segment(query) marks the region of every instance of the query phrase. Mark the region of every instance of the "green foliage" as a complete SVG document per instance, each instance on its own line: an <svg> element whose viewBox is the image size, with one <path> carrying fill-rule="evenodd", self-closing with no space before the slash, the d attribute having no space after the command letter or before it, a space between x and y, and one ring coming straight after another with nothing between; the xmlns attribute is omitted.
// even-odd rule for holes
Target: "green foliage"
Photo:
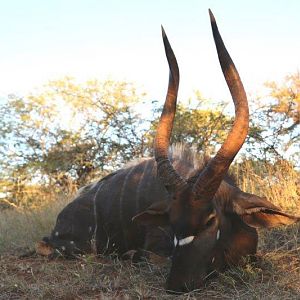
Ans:
<svg viewBox="0 0 300 300"><path fill-rule="evenodd" d="M293 120L293 124L300 124L300 75L299 71L294 74L287 76L286 77L283 83L279 85L278 83L274 82L269 82L265 85L270 88L270 96L274 99L276 103L271 107L272 111L281 114ZM286 129L290 130L293 128L288 128Z"/></svg>
<svg viewBox="0 0 300 300"><path fill-rule="evenodd" d="M225 104L218 104L213 108L204 108L207 100L202 98L200 94L196 92L196 99L193 101L189 101L188 105L177 104L176 117L174 123L171 140L171 143L183 143L194 147L198 151L204 151L207 153L214 153L218 145L222 143L226 137L232 125L233 119L224 114ZM156 117L152 123L148 138L148 144L152 146L159 118L162 109L161 107L155 111Z"/></svg>
<svg viewBox="0 0 300 300"><path fill-rule="evenodd" d="M11 190L18 190L23 186L31 185L35 182L54 188L70 192L89 181L97 175L104 174L114 168L118 167L126 161L134 157L142 155L140 148L143 130L138 130L141 120L133 106L144 96L137 93L132 83L109 81L102 82L96 81L88 81L84 83L77 83L71 78L64 79L50 82L40 90L38 90L26 97L11 96L8 102L1 107L0 116L0 157L2 164L1 172L5 179L10 182ZM15 196L11 192L11 196L15 202Z"/></svg>
<svg viewBox="0 0 300 300"><path fill-rule="evenodd" d="M269 82L265 84L269 91L267 97L257 99L257 104L254 112L252 116L252 121L259 126L259 131L255 138L257 143L253 151L257 157L266 160L273 158L273 159L284 158L294 162L299 168L300 154L299 148L300 140L300 72L293 73L295 74L287 76L282 83Z"/></svg>
<svg viewBox="0 0 300 300"><path fill-rule="evenodd" d="M0 130L3 137L0 141L0 157L3 161L1 170L3 177L2 193L9 196L9 200L12 205L24 203L30 204L37 194L41 202L45 198L59 192L72 193L79 187L119 167L127 161L135 157L143 156L152 152L152 146L160 109L155 109L148 122L140 117L135 106L143 96L138 94L133 86L129 83L109 81L102 82L96 81L89 81L82 84L77 83L71 78L64 79L50 82L45 86L26 97L11 96L8 102L1 107L1 120L2 126ZM203 106L204 100L197 94L195 104L186 106L182 105L178 106L173 132L172 143L182 142L196 147L198 151L214 152L216 146L222 142L230 129L232 120L223 113L224 105L218 105L214 110L208 109L197 109Z"/></svg>
<svg viewBox="0 0 300 300"><path fill-rule="evenodd" d="M216 144L220 144L225 139L232 124L232 119L223 114L222 110L218 108L214 111L210 110L200 110L201 105L199 105L195 108L190 109L179 104L177 112L176 119L174 123L174 132L172 138L173 142L183 142L190 145L195 145L198 151L205 149L206 152L214 152Z"/></svg>

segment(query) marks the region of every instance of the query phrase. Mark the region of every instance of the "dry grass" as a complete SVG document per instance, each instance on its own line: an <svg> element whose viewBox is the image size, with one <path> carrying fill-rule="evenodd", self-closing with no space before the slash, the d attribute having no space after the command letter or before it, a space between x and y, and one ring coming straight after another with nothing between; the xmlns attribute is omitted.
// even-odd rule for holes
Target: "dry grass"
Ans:
<svg viewBox="0 0 300 300"><path fill-rule="evenodd" d="M164 282L168 271L169 263L157 265L146 263L134 265L127 261L121 261L112 258L87 256L77 260L67 260L59 259L50 261L41 257L33 258L19 259L15 256L6 255L1 258L0 271L2 275L0 281L0 299L127 299L173 299L174 295L168 295L164 290ZM176 297L181 299L300 299L300 252L298 248L288 251L275 250L259 255L256 263L248 263L242 268L233 268L222 274L207 283L206 288Z"/></svg>
<svg viewBox="0 0 300 300"><path fill-rule="evenodd" d="M50 202L40 209L31 210L12 210L0 212L0 299L174 299L175 295L168 295L164 289L164 282L169 269L169 262L154 264L149 262L134 265L127 261L120 261L112 257L102 257L86 256L76 260L49 260L39 257L19 258L18 254L23 253L26 249L33 248L34 242L40 239L44 234L48 234L55 221L57 213L67 202L59 200ZM255 263L245 262L245 266L238 268L232 268L226 272L207 282L206 286L200 290L176 297L179 299L300 299L300 224L293 226L260 232L260 241L257 259ZM273 168L267 167L263 174L254 175L253 168L249 165L245 165L240 171L240 185L247 191L266 195L285 210L300 215L299 184L299 175L287 165L277 166Z"/></svg>
<svg viewBox="0 0 300 300"><path fill-rule="evenodd" d="M45 235L49 235L51 229L55 225L56 217L59 212L66 204L70 200L65 200L58 198L54 200L50 199L39 208L33 208L29 209L23 208L19 208L12 210L7 209L7 210L0 211L0 253L19 253L27 249L32 248L35 242L41 239Z"/></svg>
<svg viewBox="0 0 300 300"><path fill-rule="evenodd" d="M275 165L263 164L258 165L251 161L247 161L239 166L234 166L233 170L238 180L239 187L244 191L258 195L267 197L272 202L287 212L300 213L300 173L293 168L287 161L277 161Z"/></svg>

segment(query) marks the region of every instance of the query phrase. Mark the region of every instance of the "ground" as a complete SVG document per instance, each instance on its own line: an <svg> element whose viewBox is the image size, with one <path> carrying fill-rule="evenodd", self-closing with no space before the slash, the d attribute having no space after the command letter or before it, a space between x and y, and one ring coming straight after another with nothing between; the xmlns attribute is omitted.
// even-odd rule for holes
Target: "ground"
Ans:
<svg viewBox="0 0 300 300"><path fill-rule="evenodd" d="M134 265L130 260L122 261L112 257L106 257L84 256L77 259L67 260L60 258L50 260L44 257L38 256L20 257L17 252L24 253L25 249L17 249L14 254L4 253L0 258L0 299L148 299L174 299L175 295L170 295L165 292L164 285L170 264L169 260L161 260L155 256L149 261ZM232 268L207 282L206 286L199 290L175 297L179 299L300 299L300 225L296 225L285 228L277 229L260 234L261 242L256 262L245 262L244 267Z"/></svg>

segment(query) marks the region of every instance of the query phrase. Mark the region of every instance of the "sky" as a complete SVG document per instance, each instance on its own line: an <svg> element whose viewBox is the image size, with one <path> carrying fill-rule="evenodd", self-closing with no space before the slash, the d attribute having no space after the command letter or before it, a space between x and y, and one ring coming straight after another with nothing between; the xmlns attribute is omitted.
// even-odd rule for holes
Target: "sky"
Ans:
<svg viewBox="0 0 300 300"><path fill-rule="evenodd" d="M14 93L24 95L50 80L61 78L66 75L75 77L80 81L96 78L101 80L112 79L134 82L138 88L147 93L147 98L160 101L164 101L168 79L168 68L164 53L160 29L162 23L178 60L181 76L179 99L186 99L194 94L194 90L200 90L204 97L213 99L226 100L230 98L217 58L209 21L208 8L212 9L226 45L239 71L248 94L256 94L262 87L264 82L272 80L279 81L287 75L300 69L300 1L296 0L283 1L279 0L225 1L188 0L184 1L154 0L148 1L138 0L97 0L25 0L0 0L0 97L5 98L7 94Z"/></svg>

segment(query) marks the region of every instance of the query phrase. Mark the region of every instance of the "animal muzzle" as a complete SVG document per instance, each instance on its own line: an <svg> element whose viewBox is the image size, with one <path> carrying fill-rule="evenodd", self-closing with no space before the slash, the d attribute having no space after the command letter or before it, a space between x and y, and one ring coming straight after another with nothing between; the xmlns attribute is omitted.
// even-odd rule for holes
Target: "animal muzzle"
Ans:
<svg viewBox="0 0 300 300"><path fill-rule="evenodd" d="M216 265L212 263L212 259L211 255L212 249L204 249L203 247L199 249L195 243L192 243L187 245L176 248L173 254L172 259L172 264L169 275L167 279L166 286L168 292L178 293L182 293L195 290L200 288L204 286L205 281L215 274L216 274ZM213 257L213 263L215 260Z"/></svg>
<svg viewBox="0 0 300 300"><path fill-rule="evenodd" d="M197 262L192 263L188 260L183 260L183 257L180 257L179 261L173 258L173 262L166 284L166 288L169 293L183 293L191 291L197 289L201 288L204 284L207 275L206 268Z"/></svg>

